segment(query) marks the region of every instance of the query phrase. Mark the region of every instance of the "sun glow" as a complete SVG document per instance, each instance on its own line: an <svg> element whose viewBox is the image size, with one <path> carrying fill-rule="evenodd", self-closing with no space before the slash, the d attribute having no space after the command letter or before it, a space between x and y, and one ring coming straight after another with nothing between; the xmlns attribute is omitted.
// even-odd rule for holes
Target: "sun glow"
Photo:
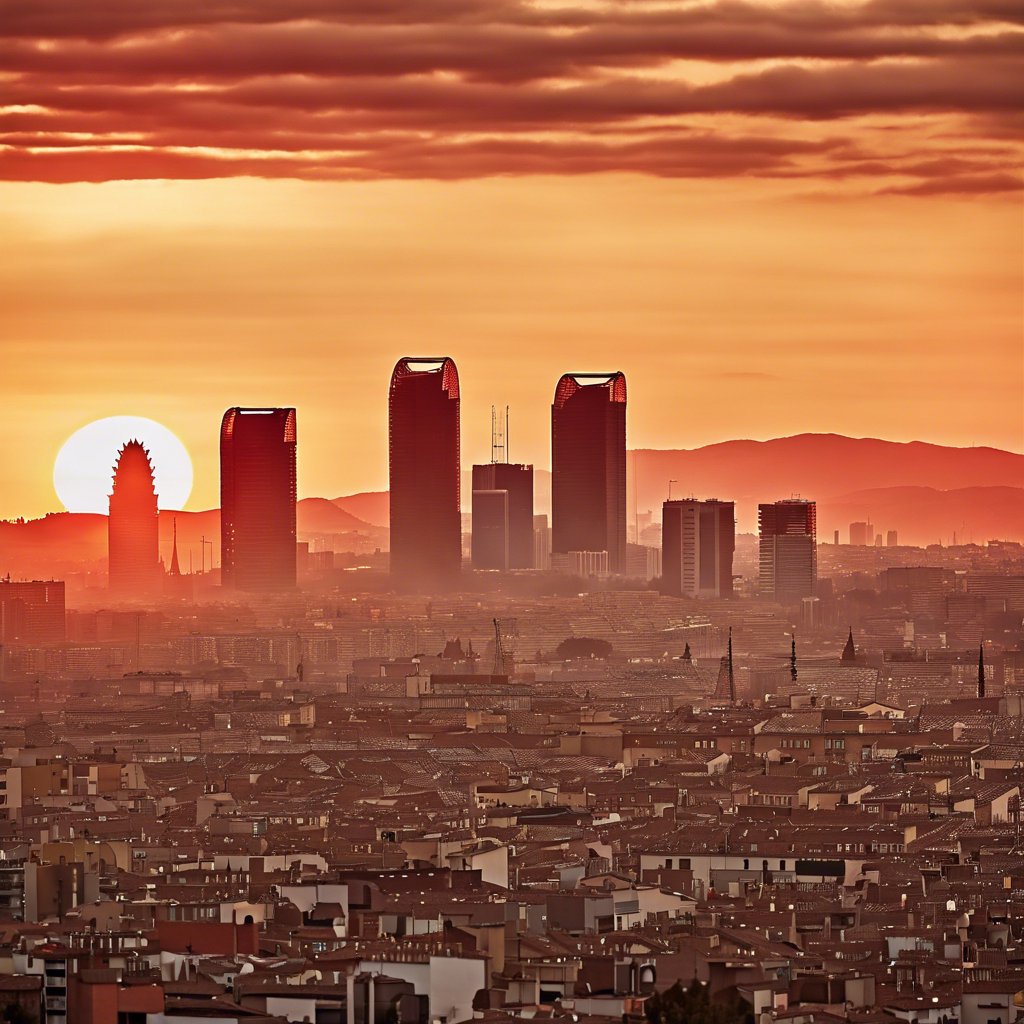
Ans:
<svg viewBox="0 0 1024 1024"><path fill-rule="evenodd" d="M153 468L159 509L181 509L187 501L192 491L193 473L191 458L182 441L165 426L148 418L133 416L114 416L95 421L79 429L64 443L55 460L53 476L54 487L65 508L71 512L107 513L117 452L127 442L136 438L148 450Z"/></svg>

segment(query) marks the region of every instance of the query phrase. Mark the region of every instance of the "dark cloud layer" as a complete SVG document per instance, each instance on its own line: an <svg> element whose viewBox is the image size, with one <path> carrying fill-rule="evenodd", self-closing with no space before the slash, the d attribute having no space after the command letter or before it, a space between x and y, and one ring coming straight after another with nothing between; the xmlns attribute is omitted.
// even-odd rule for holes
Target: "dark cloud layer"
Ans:
<svg viewBox="0 0 1024 1024"><path fill-rule="evenodd" d="M878 0L848 5L802 0L777 5L733 0L688 4L534 4L512 0L159 0L141 4L133 0L22 0L4 5L0 43L0 178L54 181L249 175L324 178L421 177L448 179L500 174L574 174L616 171L683 177L761 176L867 180L877 190L916 195L1004 192L1018 179L1017 113L1024 105L1024 8L1013 0Z"/></svg>

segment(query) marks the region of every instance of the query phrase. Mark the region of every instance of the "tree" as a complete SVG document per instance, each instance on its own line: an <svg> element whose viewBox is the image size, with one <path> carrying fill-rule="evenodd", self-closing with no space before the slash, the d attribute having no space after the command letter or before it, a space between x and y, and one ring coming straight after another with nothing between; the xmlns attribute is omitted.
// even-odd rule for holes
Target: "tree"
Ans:
<svg viewBox="0 0 1024 1024"><path fill-rule="evenodd" d="M695 978L686 990L679 981L663 992L655 994L647 999L644 1006L645 1014L650 1024L753 1024L753 1017L747 1004L735 996L711 1002L708 987Z"/></svg>
<svg viewBox="0 0 1024 1024"><path fill-rule="evenodd" d="M612 646L609 642L597 638L583 637L570 637L560 643L556 649L557 656L563 660L591 658L608 658L612 652Z"/></svg>

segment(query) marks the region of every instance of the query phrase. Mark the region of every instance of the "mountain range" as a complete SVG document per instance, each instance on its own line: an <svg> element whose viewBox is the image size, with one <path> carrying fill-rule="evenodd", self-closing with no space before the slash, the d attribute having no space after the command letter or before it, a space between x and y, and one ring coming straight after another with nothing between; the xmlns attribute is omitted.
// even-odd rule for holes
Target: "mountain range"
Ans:
<svg viewBox="0 0 1024 1024"><path fill-rule="evenodd" d="M829 434L807 434L767 441L735 440L688 450L632 450L627 458L630 524L635 512L658 511L671 485L673 497L716 497L735 501L739 531L755 532L757 503L798 495L817 501L819 540L830 540L836 529L845 544L851 521L871 521L878 534L897 529L901 544L929 544L998 539L1024 541L1024 455L984 447L954 448L920 442L902 443ZM0 573L20 577L60 576L88 564L101 568L106 556L106 516L64 512L29 521L0 522ZM362 545L387 546L388 492L346 494L333 499L310 497L298 501L297 516L299 539L359 533ZM163 512L160 519L161 556L169 562L175 520L181 566L219 563L219 509L194 512ZM538 469L535 484L537 512L548 512L551 473ZM464 506L469 506L468 481L464 481Z"/></svg>

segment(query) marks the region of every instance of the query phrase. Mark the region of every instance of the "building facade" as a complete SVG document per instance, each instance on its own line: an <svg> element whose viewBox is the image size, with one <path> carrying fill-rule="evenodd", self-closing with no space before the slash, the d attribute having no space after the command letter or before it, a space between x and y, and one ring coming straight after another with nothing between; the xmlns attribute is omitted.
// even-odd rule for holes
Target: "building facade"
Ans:
<svg viewBox="0 0 1024 1024"><path fill-rule="evenodd" d="M151 594L159 588L162 576L159 555L158 516L158 498L155 491L153 471L148 452L138 440L130 440L118 453L109 502L108 531L108 580L110 588L124 596Z"/></svg>
<svg viewBox="0 0 1024 1024"><path fill-rule="evenodd" d="M228 409L223 418L220 439L221 480L221 536L222 582L227 587L240 590L265 592L293 588L296 582L296 478L297 432L295 408L236 408Z"/></svg>
<svg viewBox="0 0 1024 1024"><path fill-rule="evenodd" d="M472 467L473 506L473 565L478 568L528 569L534 567L533 532L533 515L534 495L533 465L493 462ZM477 505L476 494L477 492L504 491L507 495L507 557L505 566L479 563L477 555ZM492 534L494 525L485 517L481 522L481 528ZM485 544L481 552L487 549Z"/></svg>
<svg viewBox="0 0 1024 1024"><path fill-rule="evenodd" d="M816 502L800 499L787 499L778 502L758 505L759 543L759 574L761 595L785 603L793 603L815 595L817 576L816 539Z"/></svg>
<svg viewBox="0 0 1024 1024"><path fill-rule="evenodd" d="M460 456L460 397L458 373L453 359L446 357L426 358L406 357L399 360L392 373L389 396L390 562L392 576L418 586L442 585L456 578L461 569Z"/></svg>
<svg viewBox="0 0 1024 1024"><path fill-rule="evenodd" d="M625 568L626 534L626 380L622 372L601 374L565 374L558 381L552 406L552 555L573 552L607 552L609 573L622 573Z"/></svg>
<svg viewBox="0 0 1024 1024"><path fill-rule="evenodd" d="M735 545L735 503L712 499L704 501L690 499L664 502L662 513L662 576L667 594L697 598L718 598L733 596L732 574Z"/></svg>
<svg viewBox="0 0 1024 1024"><path fill-rule="evenodd" d="M63 644L66 640L65 585L63 581L20 581L0 580L0 642L9 645L21 644L39 646Z"/></svg>

